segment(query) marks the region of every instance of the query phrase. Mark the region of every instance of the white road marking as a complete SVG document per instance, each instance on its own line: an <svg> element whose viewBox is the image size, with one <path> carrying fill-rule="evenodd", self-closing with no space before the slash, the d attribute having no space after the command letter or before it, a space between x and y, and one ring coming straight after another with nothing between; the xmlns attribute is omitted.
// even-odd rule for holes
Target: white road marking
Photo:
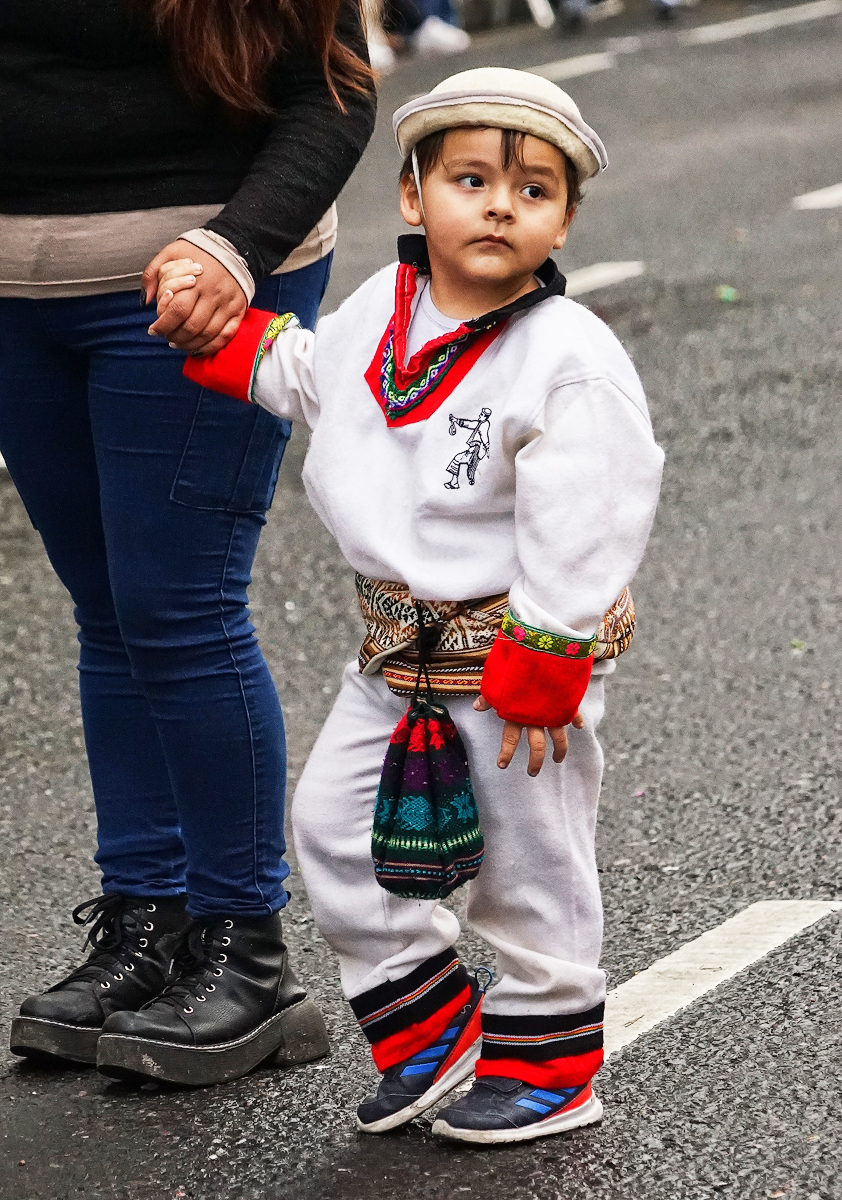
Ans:
<svg viewBox="0 0 842 1200"><path fill-rule="evenodd" d="M747 967L831 912L842 910L842 901L805 901L762 901L751 905L716 928L708 931L638 974L608 995L606 1002L605 1033L605 1055L615 1053L664 1020Z"/></svg>
<svg viewBox="0 0 842 1200"><path fill-rule="evenodd" d="M842 182L825 188L795 197L792 202L793 207L800 210L828 209L842 206Z"/></svg>
<svg viewBox="0 0 842 1200"><path fill-rule="evenodd" d="M616 56L611 53L595 53L555 61L531 68L530 72L544 77L553 82L557 82L587 74L612 68L616 65Z"/></svg>
<svg viewBox="0 0 842 1200"><path fill-rule="evenodd" d="M641 261L629 261L627 262L615 262L599 263L571 272L566 277L567 281L566 294L569 297L577 296L642 275L645 271L645 263Z"/></svg>
<svg viewBox="0 0 842 1200"><path fill-rule="evenodd" d="M4 460L1 455L0 458L0 470L7 470L6 465Z"/></svg>
<svg viewBox="0 0 842 1200"><path fill-rule="evenodd" d="M813 2L718 23L696 27L679 34L679 40L686 45L709 44L767 31L772 29L842 14L842 0L811 0Z"/></svg>
<svg viewBox="0 0 842 1200"><path fill-rule="evenodd" d="M679 33L678 40L685 45L712 44L774 29L842 14L842 0L810 0L809 3L712 24L699 26ZM619 39L609 39L610 51L579 56L558 60L530 68L530 72L544 77L555 83L584 75L613 68L617 65L617 53L634 53L643 48L645 42L641 38L630 37ZM695 5L699 0L679 0L686 6Z"/></svg>

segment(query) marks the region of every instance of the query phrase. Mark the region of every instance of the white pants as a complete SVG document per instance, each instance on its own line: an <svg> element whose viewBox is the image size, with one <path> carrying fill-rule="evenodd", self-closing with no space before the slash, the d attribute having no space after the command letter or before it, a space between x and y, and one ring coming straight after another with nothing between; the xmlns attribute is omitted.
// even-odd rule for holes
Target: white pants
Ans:
<svg viewBox="0 0 842 1200"><path fill-rule="evenodd" d="M580 710L586 725L581 731L568 727L569 751L563 764L553 764L549 754L537 778L527 777L525 737L507 771L496 766L503 723L493 711L476 712L470 696L444 698L466 747L485 843L485 858L476 879L469 883L468 922L495 949L497 982L484 1001L484 1012L504 1016L581 1013L605 1000L605 976L598 966L602 932L602 912L593 840L604 757L594 732L604 711L603 676L613 670L614 663L597 664ZM387 981L396 981L455 943L461 929L456 916L438 902L401 899L384 890L375 879L370 846L374 802L390 734L408 706L406 700L391 693L381 676L363 677L354 662L346 668L342 689L308 760L293 801L293 825L298 859L319 930L340 957L342 987L349 1000Z"/></svg>

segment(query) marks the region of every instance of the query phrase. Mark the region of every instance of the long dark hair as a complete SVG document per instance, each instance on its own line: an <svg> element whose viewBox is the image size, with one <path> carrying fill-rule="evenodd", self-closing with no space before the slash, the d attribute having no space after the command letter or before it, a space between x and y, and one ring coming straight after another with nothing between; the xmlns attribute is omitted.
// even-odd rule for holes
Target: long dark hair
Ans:
<svg viewBox="0 0 842 1200"><path fill-rule="evenodd" d="M362 58L337 38L335 26L342 0L149 0L156 27L170 43L179 77L192 95L210 92L217 95L231 111L252 115L266 115L272 111L264 93L265 75L274 60L294 44L304 44L321 64L332 95L340 109L345 109L338 89L346 88L363 93L372 85L372 72Z"/></svg>

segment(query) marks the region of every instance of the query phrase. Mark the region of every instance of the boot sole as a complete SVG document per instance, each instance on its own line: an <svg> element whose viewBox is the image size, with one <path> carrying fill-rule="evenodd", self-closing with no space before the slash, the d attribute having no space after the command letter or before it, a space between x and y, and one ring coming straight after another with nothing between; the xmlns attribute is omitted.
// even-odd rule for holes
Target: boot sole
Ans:
<svg viewBox="0 0 842 1200"><path fill-rule="evenodd" d="M421 1115L461 1083L472 1075L481 1050L481 1037L476 1042L423 1095L406 1107L391 1115L369 1123L363 1123L357 1116L357 1127L362 1132L370 1134L384 1133L401 1126Z"/></svg>
<svg viewBox="0 0 842 1200"><path fill-rule="evenodd" d="M108 1077L125 1080L154 1080L187 1086L206 1086L230 1081L245 1075L262 1063L281 1068L313 1061L330 1054L330 1045L322 1014L311 1000L305 999L279 1013L248 1034L229 1042L204 1047L182 1046L173 1043L105 1032L100 1036L96 1061L97 1069Z"/></svg>
<svg viewBox="0 0 842 1200"><path fill-rule="evenodd" d="M97 1060L97 1047L102 1027L80 1027L39 1018L17 1017L12 1020L10 1039L10 1050L15 1055L45 1062L68 1061L92 1066Z"/></svg>
<svg viewBox="0 0 842 1200"><path fill-rule="evenodd" d="M594 1123L602 1119L603 1111L602 1102L593 1095L579 1107L524 1127L495 1130L462 1128L450 1126L443 1118L437 1118L432 1127L432 1135L450 1140L469 1142L476 1144L489 1145L511 1143L536 1139Z"/></svg>

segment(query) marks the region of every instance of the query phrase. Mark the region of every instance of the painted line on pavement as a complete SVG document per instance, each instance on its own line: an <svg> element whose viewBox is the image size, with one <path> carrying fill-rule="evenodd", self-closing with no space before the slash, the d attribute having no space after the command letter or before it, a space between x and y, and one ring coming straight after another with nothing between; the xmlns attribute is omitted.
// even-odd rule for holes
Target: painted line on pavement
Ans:
<svg viewBox="0 0 842 1200"><path fill-rule="evenodd" d="M566 276L567 284L565 294L569 297L577 296L642 275L645 271L645 263L641 261L599 263L571 272Z"/></svg>
<svg viewBox="0 0 842 1200"><path fill-rule="evenodd" d="M835 208L842 206L842 183L834 185L795 197L792 202L793 207L800 210L811 210Z"/></svg>
<svg viewBox="0 0 842 1200"><path fill-rule="evenodd" d="M574 57L555 61L529 68L530 73L536 74L548 79L553 83L587 74L612 68L616 65L616 54L603 52Z"/></svg>
<svg viewBox="0 0 842 1200"><path fill-rule="evenodd" d="M762 901L751 905L716 928L708 931L638 974L607 995L605 1029L605 1056L615 1053L663 1021L766 955L828 914L842 910L842 901Z"/></svg>
<svg viewBox="0 0 842 1200"><path fill-rule="evenodd" d="M703 25L681 32L677 36L679 43L686 45L712 44L770 30L842 14L842 0L810 0L809 3L712 24ZM542 76L556 83L588 74L613 68L617 65L617 55L614 51L589 54L558 60L530 68L529 72ZM624 44L617 49L624 54L636 52L644 48L643 38L625 38L618 40ZM698 0L684 0L685 4L694 3Z"/></svg>
<svg viewBox="0 0 842 1200"><path fill-rule="evenodd" d="M696 27L679 34L679 41L686 45L710 44L766 31L777 28L829 17L842 13L842 0L811 0L811 2L784 9L757 14L724 22Z"/></svg>

